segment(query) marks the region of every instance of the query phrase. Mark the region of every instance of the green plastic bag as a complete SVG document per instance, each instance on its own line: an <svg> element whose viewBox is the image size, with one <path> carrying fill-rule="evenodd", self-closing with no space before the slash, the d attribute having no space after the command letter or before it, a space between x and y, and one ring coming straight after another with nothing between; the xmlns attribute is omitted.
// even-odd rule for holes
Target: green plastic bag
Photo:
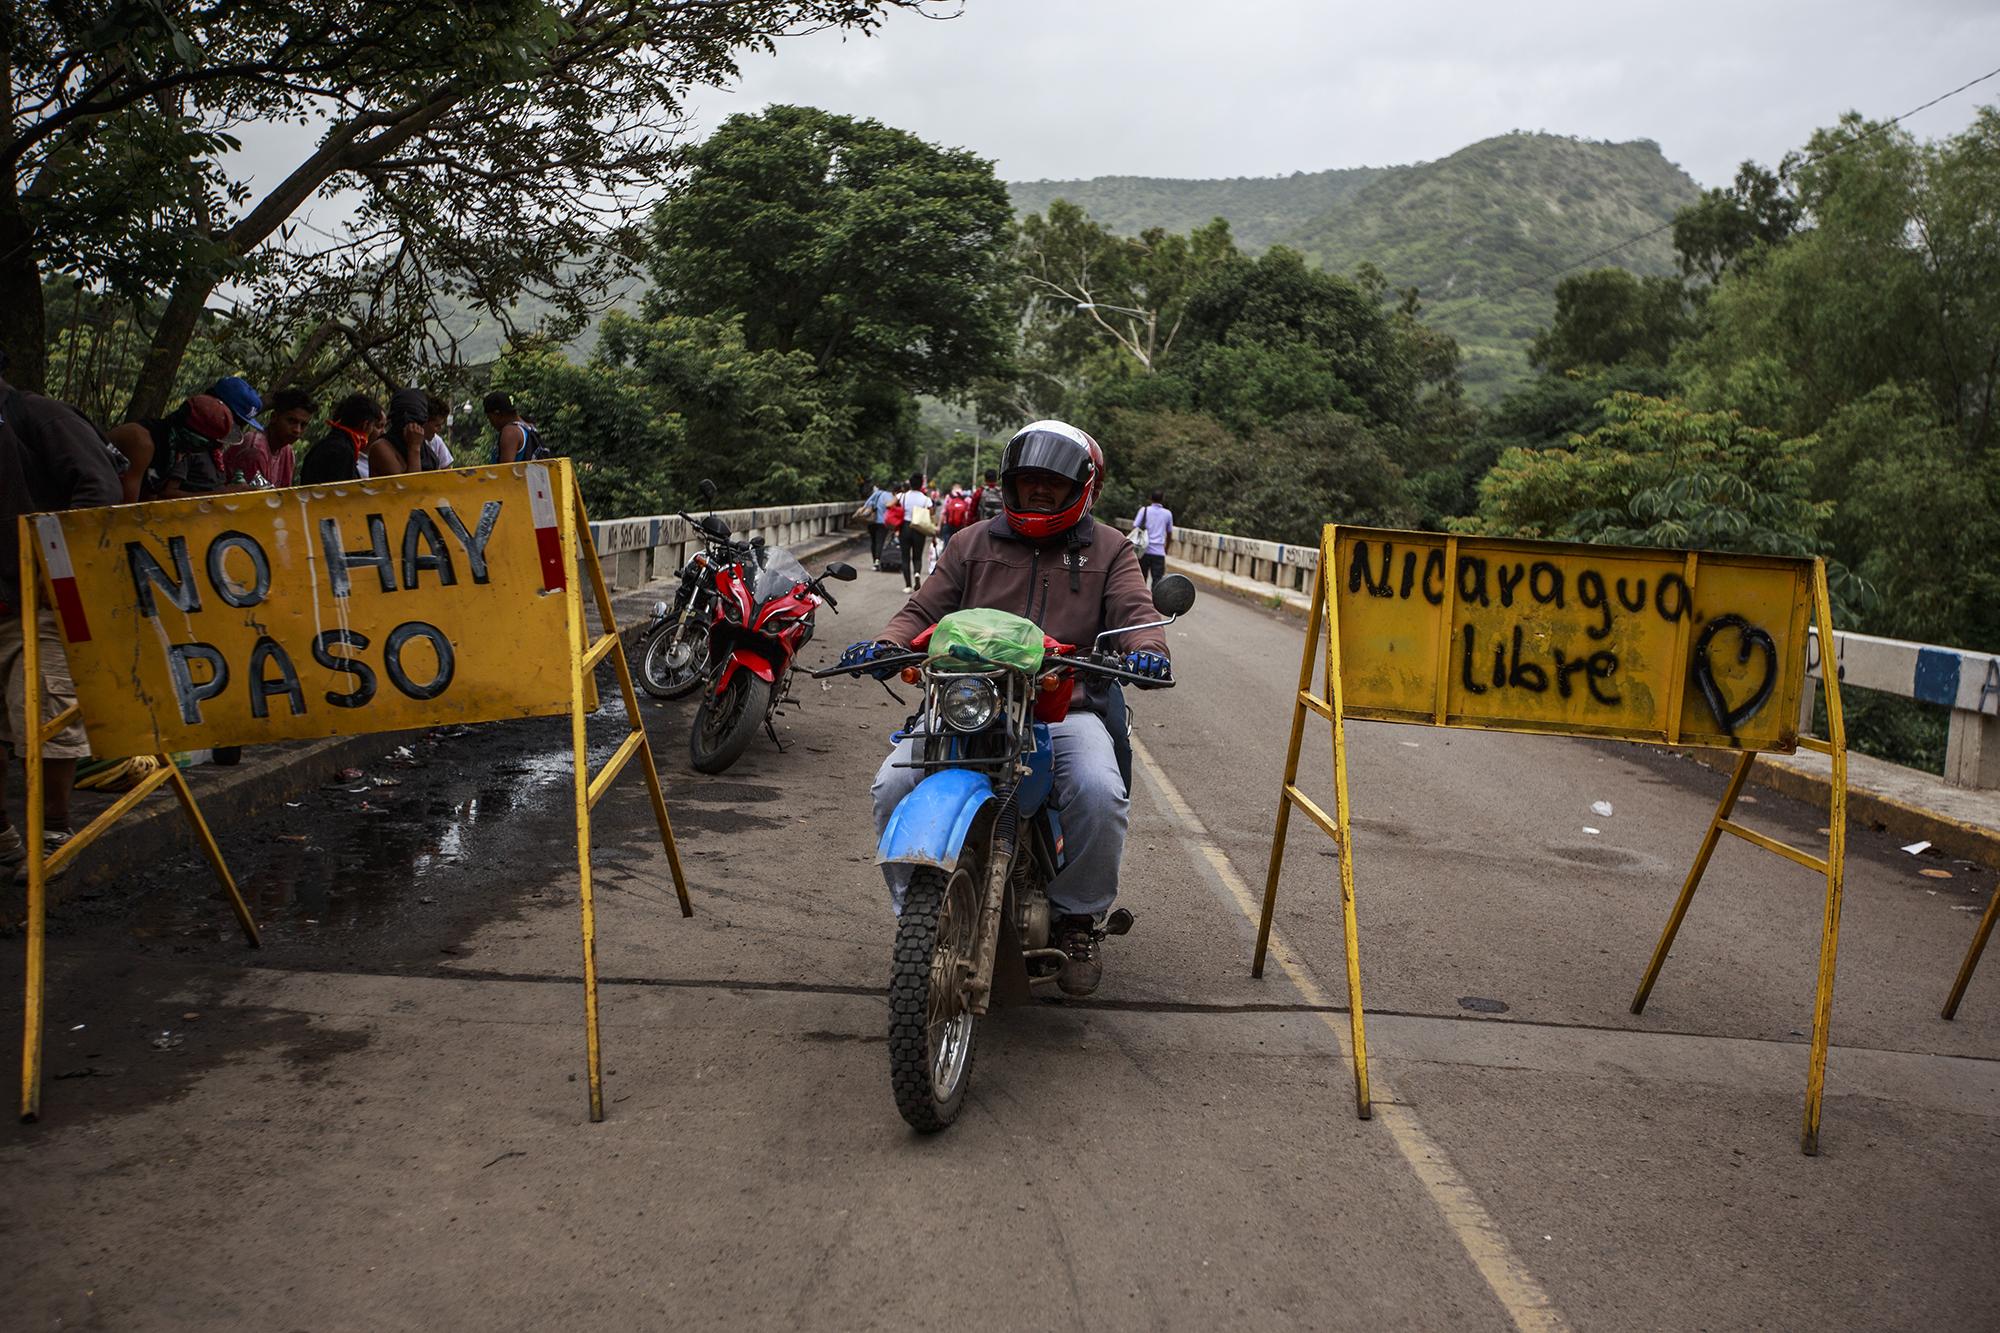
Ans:
<svg viewBox="0 0 2000 1333"><path fill-rule="evenodd" d="M1044 634L1031 620L995 608L970 608L948 614L938 622L927 645L930 658L949 657L966 663L968 667L999 665L1030 673L1040 668L1044 654Z"/></svg>

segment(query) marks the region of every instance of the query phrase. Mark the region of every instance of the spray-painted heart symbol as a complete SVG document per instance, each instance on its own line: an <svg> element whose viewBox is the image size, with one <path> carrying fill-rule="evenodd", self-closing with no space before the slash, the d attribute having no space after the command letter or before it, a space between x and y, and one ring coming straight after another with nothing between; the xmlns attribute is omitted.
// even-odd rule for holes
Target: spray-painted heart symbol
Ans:
<svg viewBox="0 0 2000 1333"><path fill-rule="evenodd" d="M1697 683L1710 710L1733 742L1736 738L1738 727L1757 714L1770 698L1777 682L1777 653L1773 637L1762 628L1751 625L1743 616L1732 613L1714 618L1706 626L1697 641L1693 657L1693 668ZM1713 639L1723 629L1735 629L1739 635L1738 664L1748 663L1753 649L1761 649L1765 657L1766 669L1762 681L1746 701L1732 708L1728 704L1717 681L1711 657Z"/></svg>

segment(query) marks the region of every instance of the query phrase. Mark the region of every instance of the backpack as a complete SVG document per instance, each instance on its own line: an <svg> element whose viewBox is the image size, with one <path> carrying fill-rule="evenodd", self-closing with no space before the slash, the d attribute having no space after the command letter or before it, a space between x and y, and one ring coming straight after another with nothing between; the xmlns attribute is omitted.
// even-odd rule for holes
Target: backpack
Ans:
<svg viewBox="0 0 2000 1333"><path fill-rule="evenodd" d="M998 485L982 487L977 508L978 517L983 520L999 516L1004 511L1004 498Z"/></svg>
<svg viewBox="0 0 2000 1333"><path fill-rule="evenodd" d="M967 524L972 519L972 508L969 498L959 494L947 500L944 509L944 520L947 525L958 527Z"/></svg>
<svg viewBox="0 0 2000 1333"><path fill-rule="evenodd" d="M881 572L900 573L904 563L900 543L885 543L881 553L879 565Z"/></svg>
<svg viewBox="0 0 2000 1333"><path fill-rule="evenodd" d="M536 427L524 420L518 422L523 432L523 444L514 462L526 462L552 456L555 452L539 433Z"/></svg>

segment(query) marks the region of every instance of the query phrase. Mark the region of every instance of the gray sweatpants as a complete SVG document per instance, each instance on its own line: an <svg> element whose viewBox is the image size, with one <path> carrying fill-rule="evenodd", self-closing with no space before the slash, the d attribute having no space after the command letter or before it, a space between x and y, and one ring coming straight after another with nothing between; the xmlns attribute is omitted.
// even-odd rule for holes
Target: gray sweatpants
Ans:
<svg viewBox="0 0 2000 1333"><path fill-rule="evenodd" d="M1127 833L1129 804L1107 729L1096 714L1074 713L1050 728L1053 747L1053 784L1049 800L1056 812L1068 861L1047 890L1055 912L1097 916L1109 910L1116 896L1123 847ZM871 788L878 839L896 807L924 776L923 770L892 766L913 759L914 741L906 739L898 743L878 771ZM908 866L890 865L882 868L891 893L893 910L900 914L911 870Z"/></svg>

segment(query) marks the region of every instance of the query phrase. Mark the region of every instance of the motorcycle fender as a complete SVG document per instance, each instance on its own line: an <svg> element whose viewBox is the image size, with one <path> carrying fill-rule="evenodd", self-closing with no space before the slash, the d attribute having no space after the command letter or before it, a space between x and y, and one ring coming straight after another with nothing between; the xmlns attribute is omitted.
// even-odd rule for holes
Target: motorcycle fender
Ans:
<svg viewBox="0 0 2000 1333"><path fill-rule="evenodd" d="M988 776L968 769L946 769L930 774L901 802L891 816L878 845L878 863L934 867L949 871L955 867L966 838L978 814L995 796Z"/></svg>
<svg viewBox="0 0 2000 1333"><path fill-rule="evenodd" d="M775 672L769 661L762 656L745 649L738 649L733 652L720 673L713 692L718 698L724 693L737 670L745 668L767 682L775 683Z"/></svg>

